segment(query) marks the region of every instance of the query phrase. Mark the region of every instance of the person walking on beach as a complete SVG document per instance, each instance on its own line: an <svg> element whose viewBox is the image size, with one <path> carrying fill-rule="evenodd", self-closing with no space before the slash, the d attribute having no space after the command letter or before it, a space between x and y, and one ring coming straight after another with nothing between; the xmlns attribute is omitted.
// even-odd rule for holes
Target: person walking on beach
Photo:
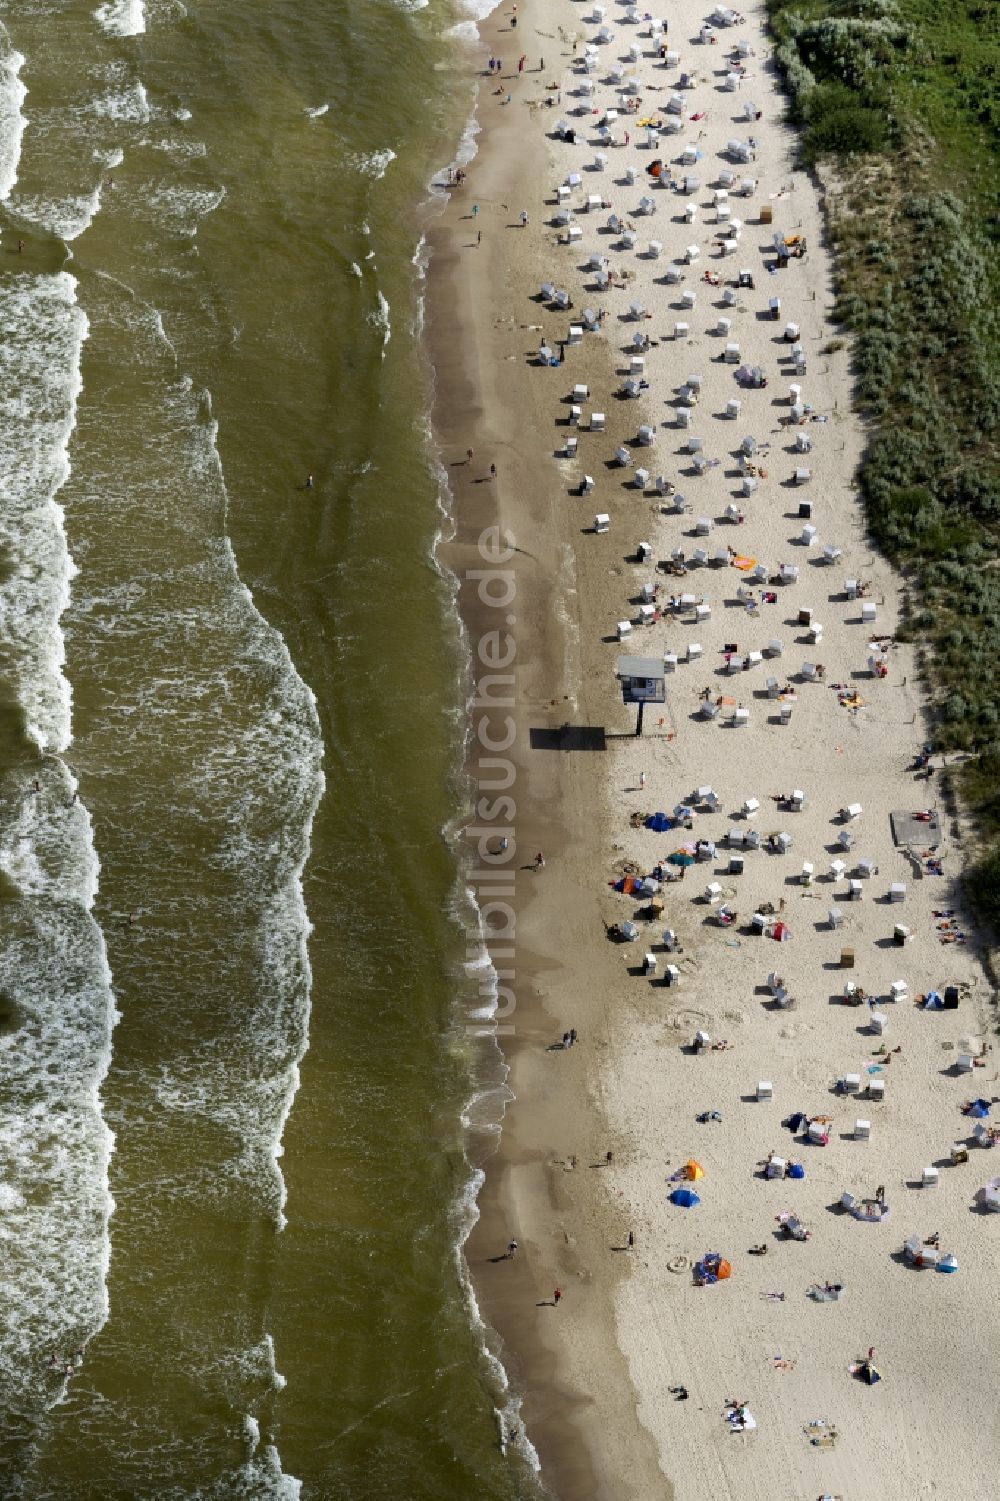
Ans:
<svg viewBox="0 0 1000 1501"><path fill-rule="evenodd" d="M517 1240L512 1238L508 1243L507 1252L507 1259L511 1260L515 1259L518 1248L518 1244Z"/></svg>
<svg viewBox="0 0 1000 1501"><path fill-rule="evenodd" d="M545 865L545 858L543 852L540 851L535 854L534 867L536 871L544 869Z"/></svg>
<svg viewBox="0 0 1000 1501"><path fill-rule="evenodd" d="M627 1242L627 1246L630 1250L634 1248L635 1242L634 1231L630 1230L628 1233Z"/></svg>
<svg viewBox="0 0 1000 1501"><path fill-rule="evenodd" d="M481 246L482 238L482 231L480 230L477 234L477 247Z"/></svg>
<svg viewBox="0 0 1000 1501"><path fill-rule="evenodd" d="M314 486L314 475L310 472L307 476L305 484L305 489L312 489Z"/></svg>
<svg viewBox="0 0 1000 1501"><path fill-rule="evenodd" d="M474 203L472 208L472 212L474 219L478 218L479 212L479 207L478 203Z"/></svg>
<svg viewBox="0 0 1000 1501"><path fill-rule="evenodd" d="M529 217L526 210L522 210L520 214L520 220L522 228L527 227L529 222Z"/></svg>
<svg viewBox="0 0 1000 1501"><path fill-rule="evenodd" d="M518 73L522 74L524 71L526 60L526 55L522 55L519 59L518 64Z"/></svg>
<svg viewBox="0 0 1000 1501"><path fill-rule="evenodd" d="M640 790L644 789L646 784L646 771L641 771L639 775L639 786Z"/></svg>
<svg viewBox="0 0 1000 1501"><path fill-rule="evenodd" d="M467 449L466 462L470 465L474 456L474 451L471 447Z"/></svg>
<svg viewBox="0 0 1000 1501"><path fill-rule="evenodd" d="M553 1303L557 1306L563 1297L562 1288L556 1287L553 1296Z"/></svg>
<svg viewBox="0 0 1000 1501"><path fill-rule="evenodd" d="M495 481L497 477L497 467L494 461L490 466L490 477L492 481Z"/></svg>

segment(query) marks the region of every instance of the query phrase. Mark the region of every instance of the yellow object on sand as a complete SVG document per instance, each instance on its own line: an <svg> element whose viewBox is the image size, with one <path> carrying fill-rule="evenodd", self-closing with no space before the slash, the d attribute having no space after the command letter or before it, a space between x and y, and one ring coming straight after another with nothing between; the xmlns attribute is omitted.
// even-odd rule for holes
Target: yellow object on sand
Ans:
<svg viewBox="0 0 1000 1501"><path fill-rule="evenodd" d="M691 1159L685 1166L685 1173L689 1181L696 1181L704 1177L704 1170L700 1164Z"/></svg>
<svg viewBox="0 0 1000 1501"><path fill-rule="evenodd" d="M743 556L737 556L733 561L732 566L741 571L749 571L755 567L757 563L757 559Z"/></svg>

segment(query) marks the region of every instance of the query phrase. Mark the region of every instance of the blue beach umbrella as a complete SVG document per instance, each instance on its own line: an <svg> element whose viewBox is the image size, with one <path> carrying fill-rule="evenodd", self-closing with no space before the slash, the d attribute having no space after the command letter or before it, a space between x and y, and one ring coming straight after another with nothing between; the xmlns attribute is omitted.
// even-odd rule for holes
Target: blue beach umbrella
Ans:
<svg viewBox="0 0 1000 1501"><path fill-rule="evenodd" d="M662 811L659 811L649 816L646 821L646 827L657 832L663 832L668 830L672 827L672 822L666 813Z"/></svg>
<svg viewBox="0 0 1000 1501"><path fill-rule="evenodd" d="M694 1207L700 1203L700 1197L695 1191L685 1188L678 1188L673 1191L670 1196L671 1202L680 1207L689 1208Z"/></svg>

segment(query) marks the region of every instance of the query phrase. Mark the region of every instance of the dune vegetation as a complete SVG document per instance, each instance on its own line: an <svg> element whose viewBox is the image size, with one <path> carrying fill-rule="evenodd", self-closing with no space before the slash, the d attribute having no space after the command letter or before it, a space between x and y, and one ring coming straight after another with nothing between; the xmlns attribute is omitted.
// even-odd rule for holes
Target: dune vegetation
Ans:
<svg viewBox="0 0 1000 1501"><path fill-rule="evenodd" d="M803 164L820 170L828 184L829 234L836 255L836 320L852 335L856 401L871 427L859 479L872 538L907 578L905 634L918 642L935 716L935 748L970 753L949 775L983 842L967 885L982 916L1000 933L1000 326L1000 193L1000 33L995 5L970 0L769 0L770 20L792 116L802 132Z"/></svg>

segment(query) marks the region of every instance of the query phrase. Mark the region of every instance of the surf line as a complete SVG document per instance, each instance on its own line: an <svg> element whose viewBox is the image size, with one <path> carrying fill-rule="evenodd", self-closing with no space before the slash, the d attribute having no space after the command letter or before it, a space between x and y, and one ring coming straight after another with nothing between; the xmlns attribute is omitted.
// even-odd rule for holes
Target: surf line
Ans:
<svg viewBox="0 0 1000 1501"><path fill-rule="evenodd" d="M518 550L510 533L493 524L482 531L477 542L478 561L487 566L466 569L465 584L474 586L480 606L496 613L494 627L479 632L474 657L474 694L472 700L474 761L471 769L475 791L474 808L478 821L465 829L481 864L466 873L479 910L481 931L475 935L476 947L466 950L470 963L482 960L483 943L487 944L493 970L479 978L479 998L492 1004L495 1035L512 1036L516 996L516 911L514 906L517 804L512 792L518 769L509 755L518 735L514 716L517 644L511 628L516 624L516 575L510 563ZM470 1024L469 1030L480 1032L482 1027Z"/></svg>

